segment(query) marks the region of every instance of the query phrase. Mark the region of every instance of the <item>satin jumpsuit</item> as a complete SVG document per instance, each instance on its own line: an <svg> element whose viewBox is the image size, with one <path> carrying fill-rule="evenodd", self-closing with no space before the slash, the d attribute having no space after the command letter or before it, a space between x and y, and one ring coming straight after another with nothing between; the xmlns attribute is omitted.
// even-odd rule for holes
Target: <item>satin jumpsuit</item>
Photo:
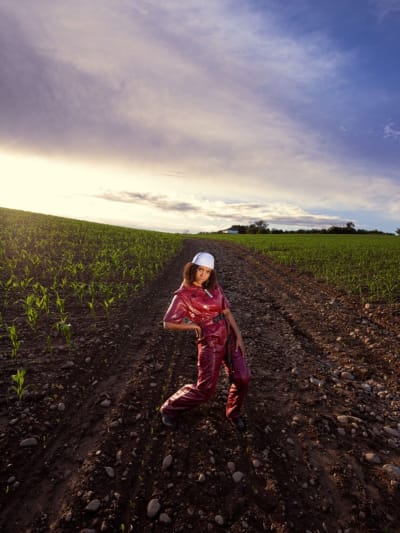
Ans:
<svg viewBox="0 0 400 533"><path fill-rule="evenodd" d="M160 410L170 416L176 416L180 413L195 407L210 399L215 392L222 363L231 382L226 405L226 418L233 420L240 416L240 410L247 394L249 382L251 375L245 359L240 349L236 347L236 337L226 318L221 313L230 306L220 286L212 290L208 290L193 285L189 286L183 284L176 292L164 317L164 322L180 323L191 322L198 324L202 330L202 335L197 340L197 363L198 375L196 384L186 384L163 403Z"/></svg>

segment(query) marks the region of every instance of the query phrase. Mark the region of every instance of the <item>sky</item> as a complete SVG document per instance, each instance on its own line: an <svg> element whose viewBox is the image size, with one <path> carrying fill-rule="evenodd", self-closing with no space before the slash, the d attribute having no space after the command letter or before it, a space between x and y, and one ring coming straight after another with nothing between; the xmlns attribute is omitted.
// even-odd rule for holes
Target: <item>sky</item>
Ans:
<svg viewBox="0 0 400 533"><path fill-rule="evenodd" d="M141 0L71 0L62 3L51 0L0 0L0 206L144 229L192 233L222 230L234 224L249 224L260 220L278 229L321 228L353 222L357 228L395 232L400 223L400 0Z"/></svg>

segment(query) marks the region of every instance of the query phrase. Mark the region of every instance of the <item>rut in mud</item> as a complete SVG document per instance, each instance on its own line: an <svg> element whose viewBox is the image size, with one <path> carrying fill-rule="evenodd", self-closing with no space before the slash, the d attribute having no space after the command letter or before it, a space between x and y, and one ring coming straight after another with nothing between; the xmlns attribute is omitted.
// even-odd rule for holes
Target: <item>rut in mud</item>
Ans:
<svg viewBox="0 0 400 533"><path fill-rule="evenodd" d="M332 288L294 270L277 265L266 258L226 243L188 239L182 252L165 269L113 322L94 332L86 330L83 318L79 349L72 355L61 352L51 359L32 348L31 360L25 361L38 391L18 404L7 395L1 397L0 426L1 480L0 529L3 533L163 531L300 532L399 532L400 432L399 355L400 321L397 307L365 306ZM241 435L223 417L228 384L222 372L215 398L205 405L184 415L177 430L167 430L160 422L158 409L166 397L196 377L196 339L189 333L163 331L162 318L174 291L180 283L183 265L200 249L215 254L219 280L229 300L246 344L252 379L244 412L249 430ZM35 439L36 446L19 446L27 438ZM154 517L148 517L150 501L154 506Z"/></svg>

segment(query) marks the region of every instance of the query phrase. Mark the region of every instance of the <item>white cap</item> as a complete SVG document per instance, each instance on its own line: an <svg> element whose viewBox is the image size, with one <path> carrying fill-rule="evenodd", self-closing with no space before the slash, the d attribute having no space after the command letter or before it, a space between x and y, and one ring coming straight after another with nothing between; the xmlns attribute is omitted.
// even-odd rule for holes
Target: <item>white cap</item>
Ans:
<svg viewBox="0 0 400 533"><path fill-rule="evenodd" d="M206 252L198 252L194 257L192 261L192 263L197 265L199 266L203 266L212 269L214 269L214 256Z"/></svg>

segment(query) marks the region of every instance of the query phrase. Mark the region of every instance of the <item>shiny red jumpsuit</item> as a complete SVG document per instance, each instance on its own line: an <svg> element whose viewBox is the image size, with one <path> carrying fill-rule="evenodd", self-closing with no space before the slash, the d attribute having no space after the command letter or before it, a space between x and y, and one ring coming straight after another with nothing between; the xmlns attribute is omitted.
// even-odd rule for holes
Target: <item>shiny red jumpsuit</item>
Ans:
<svg viewBox="0 0 400 533"><path fill-rule="evenodd" d="M198 375L196 384L186 384L169 398L161 405L161 410L169 416L175 416L208 400L214 395L218 380L221 366L224 363L225 370L230 378L231 384L226 405L226 417L232 420L240 415L240 410L248 390L248 385L251 375L245 359L240 349L236 349L236 340L235 335L227 320L219 316L225 309L229 308L229 304L220 286L210 290L195 286L182 285L175 293L171 303L164 317L164 322L179 323L191 321L199 325L202 329L202 336L197 340L198 354Z"/></svg>

